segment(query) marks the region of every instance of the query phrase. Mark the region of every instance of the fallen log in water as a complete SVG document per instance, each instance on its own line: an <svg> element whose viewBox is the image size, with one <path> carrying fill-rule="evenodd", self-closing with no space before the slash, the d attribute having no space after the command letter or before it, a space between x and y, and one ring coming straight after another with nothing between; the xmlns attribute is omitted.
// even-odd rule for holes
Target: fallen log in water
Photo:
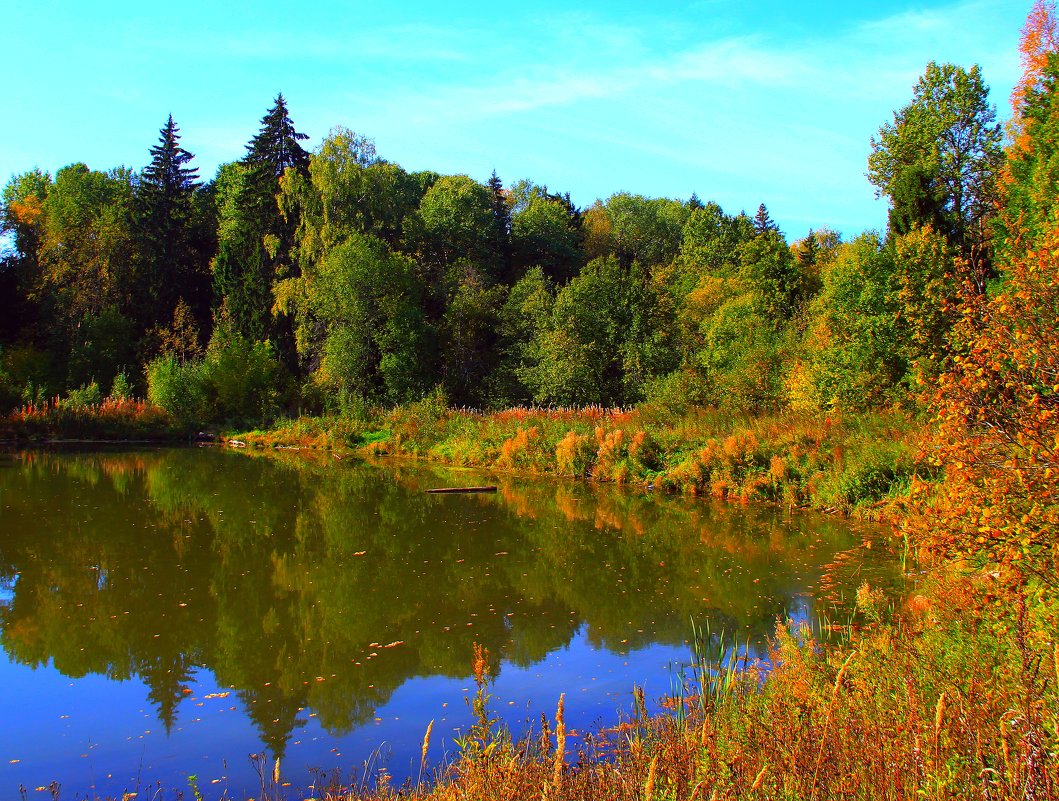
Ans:
<svg viewBox="0 0 1059 801"><path fill-rule="evenodd" d="M437 488L425 490L427 493L440 494L463 493L492 493L497 491L497 486L493 485L487 486L455 487Z"/></svg>

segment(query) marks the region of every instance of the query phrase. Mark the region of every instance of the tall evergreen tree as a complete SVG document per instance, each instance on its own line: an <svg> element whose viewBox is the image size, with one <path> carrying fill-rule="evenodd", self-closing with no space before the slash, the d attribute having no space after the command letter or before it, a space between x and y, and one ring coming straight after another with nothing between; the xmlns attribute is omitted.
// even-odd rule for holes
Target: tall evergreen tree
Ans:
<svg viewBox="0 0 1059 801"><path fill-rule="evenodd" d="M772 220L764 203L761 203L753 220L754 230L757 235L762 235L769 232L779 232L778 225Z"/></svg>
<svg viewBox="0 0 1059 801"><path fill-rule="evenodd" d="M298 143L307 139L307 135L296 130L290 118L284 97L281 92L277 96L273 106L261 120L261 129L248 144L244 162L247 166L268 176L276 183L288 167L293 167L299 170L307 170L311 155Z"/></svg>
<svg viewBox="0 0 1059 801"><path fill-rule="evenodd" d="M810 228L808 235L801 242L797 255L797 259L800 265L806 269L813 268L817 263L820 248L817 241L815 232Z"/></svg>
<svg viewBox="0 0 1059 801"><path fill-rule="evenodd" d="M498 241L497 249L502 261L502 270L505 277L509 276L512 259L511 234L512 217L511 208L501 180L494 168L487 185L491 191L493 214L496 224Z"/></svg>
<svg viewBox="0 0 1059 801"><path fill-rule="evenodd" d="M260 131L248 143L234 205L234 217L220 241L214 267L216 302L225 302L237 332L253 340L272 339L283 361L292 368L297 364L290 321L272 316L272 287L277 280L293 276L295 268L291 254L297 220L286 220L280 211L276 199L280 191L280 180L289 167L307 175L310 155L299 143L309 137L296 130L290 118L283 94L278 94L273 106L262 119Z"/></svg>
<svg viewBox="0 0 1059 801"><path fill-rule="evenodd" d="M135 221L139 262L136 315L143 329L167 322L181 297L200 313L208 292L204 255L196 242L193 197L199 185L197 168L189 166L194 156L181 146L179 129L171 114L161 131L158 144L150 149L151 161L141 173L135 194Z"/></svg>

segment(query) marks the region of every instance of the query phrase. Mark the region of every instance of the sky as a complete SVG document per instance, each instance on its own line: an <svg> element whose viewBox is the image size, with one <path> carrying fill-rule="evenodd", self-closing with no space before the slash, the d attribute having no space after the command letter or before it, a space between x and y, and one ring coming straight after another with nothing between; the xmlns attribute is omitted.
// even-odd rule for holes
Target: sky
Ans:
<svg viewBox="0 0 1059 801"><path fill-rule="evenodd" d="M524 177L570 196L581 207L617 192L718 202L727 212L754 211L762 201L790 239L825 225L848 236L885 226L886 206L864 176L871 137L910 97L928 61L981 66L1000 120L1008 115L1008 97L1020 71L1017 43L1030 1L990 0L793 3L779 0L608 1L505 3L406 2L366 3L319 0L306 6L260 0L62 2L14 0L0 15L7 75L0 121L0 180L35 167L50 171L80 160L95 169L144 166L168 114L172 114L203 178L211 178L219 164L240 158L277 93L283 92L293 121L313 148L337 125L374 139L380 156L411 171L427 169L486 180L494 168L507 185Z"/></svg>

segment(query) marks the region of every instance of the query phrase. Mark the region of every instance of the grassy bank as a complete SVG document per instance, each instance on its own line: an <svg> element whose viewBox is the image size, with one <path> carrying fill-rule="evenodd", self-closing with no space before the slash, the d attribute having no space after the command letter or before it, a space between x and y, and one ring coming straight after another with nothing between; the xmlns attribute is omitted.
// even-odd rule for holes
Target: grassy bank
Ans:
<svg viewBox="0 0 1059 801"><path fill-rule="evenodd" d="M768 417L735 418L708 409L693 409L676 416L647 406L634 409L512 409L491 413L450 409L432 400L352 417L302 418L280 422L268 430L241 432L231 437L249 446L323 448L360 454L409 456L452 465L650 486L661 490L741 501L764 501L878 517L883 516L891 501L905 494L914 476L929 478L932 473L918 458L921 425L903 412L886 412L852 415L809 416L790 412Z"/></svg>

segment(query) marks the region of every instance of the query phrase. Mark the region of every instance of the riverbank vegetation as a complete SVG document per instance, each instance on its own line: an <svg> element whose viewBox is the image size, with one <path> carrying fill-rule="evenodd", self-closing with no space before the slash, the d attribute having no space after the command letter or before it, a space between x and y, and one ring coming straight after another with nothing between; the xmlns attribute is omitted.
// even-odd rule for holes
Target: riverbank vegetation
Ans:
<svg viewBox="0 0 1059 801"><path fill-rule="evenodd" d="M423 795L430 797L925 797L1042 798L1059 796L1056 603L1059 316L1059 36L1053 4L1037 1L1021 38L1024 69L1006 132L997 124L980 69L930 63L904 106L870 143L869 178L891 205L887 231L844 239L823 224L790 242L761 205L753 216L692 197L682 201L619 193L582 210L544 185L408 172L378 156L371 140L339 127L308 155L279 96L242 160L223 166L212 183L200 184L170 118L145 170L94 172L84 165L17 176L4 188L4 229L13 243L0 276L5 281L0 387L9 408L125 381L183 426L253 427L243 442L333 447L530 472L635 482L697 494L868 512L901 499L899 537L932 573L928 589L888 612L865 586L860 627L845 642L818 650L803 634L780 631L771 672L698 696L698 712L636 723L616 736L617 756L563 763L559 720L548 746L515 745L492 729Z"/></svg>

